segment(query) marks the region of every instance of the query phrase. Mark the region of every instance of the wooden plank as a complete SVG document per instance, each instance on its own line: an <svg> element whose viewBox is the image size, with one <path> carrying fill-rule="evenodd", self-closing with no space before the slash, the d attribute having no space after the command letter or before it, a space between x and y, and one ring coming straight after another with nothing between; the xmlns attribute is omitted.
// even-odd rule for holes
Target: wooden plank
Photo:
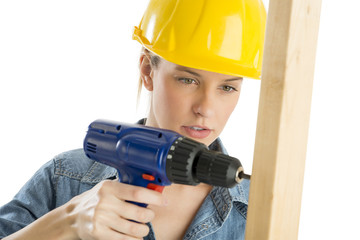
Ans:
<svg viewBox="0 0 360 240"><path fill-rule="evenodd" d="M253 171L251 179L248 215L247 215L246 240L269 240L280 239L289 240L297 239L306 152L310 111L316 47L320 14L321 0L270 0L266 32L264 57L256 138L254 154Z"/></svg>

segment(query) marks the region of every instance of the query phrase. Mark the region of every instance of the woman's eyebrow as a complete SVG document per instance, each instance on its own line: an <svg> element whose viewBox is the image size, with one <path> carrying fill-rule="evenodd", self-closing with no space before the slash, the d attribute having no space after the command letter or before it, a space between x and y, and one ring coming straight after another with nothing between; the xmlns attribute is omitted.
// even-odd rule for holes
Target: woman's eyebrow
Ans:
<svg viewBox="0 0 360 240"><path fill-rule="evenodd" d="M201 76L199 73L195 72L190 69L186 67L180 66L176 66L176 70L183 71L187 72L198 77L202 77Z"/></svg>
<svg viewBox="0 0 360 240"><path fill-rule="evenodd" d="M201 77L201 74L198 73L193 71L189 68L182 66L176 66L176 70L183 71L187 72L198 77ZM224 80L225 82L236 81L241 80L239 81L243 80L243 77L235 77L233 78L232 78Z"/></svg>
<svg viewBox="0 0 360 240"><path fill-rule="evenodd" d="M234 77L236 78L226 79L225 82L235 81L239 81L238 80L242 81L244 79L241 77Z"/></svg>

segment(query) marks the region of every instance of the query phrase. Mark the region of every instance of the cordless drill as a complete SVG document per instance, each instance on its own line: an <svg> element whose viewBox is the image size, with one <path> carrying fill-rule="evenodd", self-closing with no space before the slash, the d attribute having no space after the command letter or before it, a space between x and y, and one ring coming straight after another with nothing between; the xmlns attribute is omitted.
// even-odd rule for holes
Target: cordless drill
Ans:
<svg viewBox="0 0 360 240"><path fill-rule="evenodd" d="M117 169L120 182L152 189L162 193L163 187L174 183L192 185L196 185L201 182L215 186L232 187L241 181L242 178L249 178L249 175L244 174L242 166L239 160L233 157L217 152L210 150L203 144L183 136L173 131L139 125L122 123L104 120L96 120L89 125L87 134L84 140L84 151L89 158Z"/></svg>

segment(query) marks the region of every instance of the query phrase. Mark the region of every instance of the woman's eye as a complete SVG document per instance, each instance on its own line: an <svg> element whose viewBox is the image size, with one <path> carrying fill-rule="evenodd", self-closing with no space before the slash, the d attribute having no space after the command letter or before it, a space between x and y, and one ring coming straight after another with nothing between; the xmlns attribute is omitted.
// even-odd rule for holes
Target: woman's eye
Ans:
<svg viewBox="0 0 360 240"><path fill-rule="evenodd" d="M226 92L238 91L237 90L237 89L233 87L226 85L224 86L222 86L222 90Z"/></svg>
<svg viewBox="0 0 360 240"><path fill-rule="evenodd" d="M197 82L193 79L189 78L180 78L179 81L185 84L190 84L195 83Z"/></svg>

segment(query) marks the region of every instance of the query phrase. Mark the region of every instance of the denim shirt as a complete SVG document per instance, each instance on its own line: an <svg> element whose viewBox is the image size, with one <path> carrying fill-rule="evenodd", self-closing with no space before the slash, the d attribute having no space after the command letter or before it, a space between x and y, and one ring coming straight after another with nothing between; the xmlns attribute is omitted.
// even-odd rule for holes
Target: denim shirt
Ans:
<svg viewBox="0 0 360 240"><path fill-rule="evenodd" d="M0 239L13 233L21 229L50 211L64 204L74 197L88 190L101 181L107 179L117 179L117 170L113 168L94 161L86 157L85 153L81 148L60 154L40 168L28 182L27 182L10 202L0 208ZM248 199L249 181L244 179L241 183L231 189L219 187L214 187L204 201L186 232L184 239L188 240L199 239L209 240L230 239L244 239ZM219 139L214 142L210 148L226 152ZM156 239L150 222L149 224L150 230L149 235L143 239L152 240Z"/></svg>

